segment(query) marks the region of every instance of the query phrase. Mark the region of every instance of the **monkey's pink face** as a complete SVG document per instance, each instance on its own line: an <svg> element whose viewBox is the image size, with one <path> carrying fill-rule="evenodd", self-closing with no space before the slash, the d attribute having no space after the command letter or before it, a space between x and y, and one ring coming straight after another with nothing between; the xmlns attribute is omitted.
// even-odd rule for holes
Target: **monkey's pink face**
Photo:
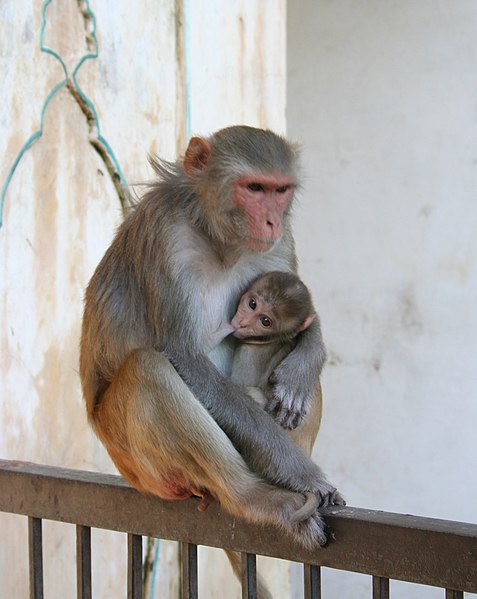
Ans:
<svg viewBox="0 0 477 599"><path fill-rule="evenodd" d="M250 174L238 179L235 184L234 203L242 212L244 216L244 243L250 249L261 252L269 250L277 240L281 238L283 231L283 220L284 214L292 199L295 183L292 178L281 175L265 175L261 173L256 175Z"/></svg>

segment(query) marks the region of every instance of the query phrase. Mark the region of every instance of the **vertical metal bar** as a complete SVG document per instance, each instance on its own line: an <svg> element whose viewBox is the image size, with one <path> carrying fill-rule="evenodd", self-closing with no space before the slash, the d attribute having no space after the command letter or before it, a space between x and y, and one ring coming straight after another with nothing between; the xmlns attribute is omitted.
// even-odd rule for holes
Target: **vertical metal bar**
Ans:
<svg viewBox="0 0 477 599"><path fill-rule="evenodd" d="M198 595L198 570L197 547L196 545L187 543L181 543L181 575L182 599L197 599Z"/></svg>
<svg viewBox="0 0 477 599"><path fill-rule="evenodd" d="M128 593L127 595L128 599L142 599L142 538L140 535L128 534Z"/></svg>
<svg viewBox="0 0 477 599"><path fill-rule="evenodd" d="M308 564L303 564L304 568L304 599L321 599L321 571L319 566Z"/></svg>
<svg viewBox="0 0 477 599"><path fill-rule="evenodd" d="M242 599L257 599L257 582L256 559L256 555L242 552L241 557Z"/></svg>
<svg viewBox="0 0 477 599"><path fill-rule="evenodd" d="M389 599L390 595L389 590L389 579L375 576L373 576L373 599Z"/></svg>
<svg viewBox="0 0 477 599"><path fill-rule="evenodd" d="M77 580L77 599L92 599L91 571L91 531L90 527L80 525L76 525L76 558Z"/></svg>
<svg viewBox="0 0 477 599"><path fill-rule="evenodd" d="M450 589L446 589L446 599L463 599L464 597L464 593L461 591L455 591Z"/></svg>
<svg viewBox="0 0 477 599"><path fill-rule="evenodd" d="M143 597L151 597L153 593L154 580L155 574L155 561L159 544L159 540L148 536L146 542L146 551L143 557Z"/></svg>
<svg viewBox="0 0 477 599"><path fill-rule="evenodd" d="M42 520L38 518L28 517L28 524L29 556L30 593L30 599L43 599L43 570L42 547Z"/></svg>

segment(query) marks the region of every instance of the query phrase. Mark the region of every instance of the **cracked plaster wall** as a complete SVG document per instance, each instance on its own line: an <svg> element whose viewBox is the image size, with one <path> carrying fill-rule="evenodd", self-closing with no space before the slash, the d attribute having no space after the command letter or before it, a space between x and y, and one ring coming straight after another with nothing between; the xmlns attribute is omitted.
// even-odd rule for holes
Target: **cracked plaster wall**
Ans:
<svg viewBox="0 0 477 599"><path fill-rule="evenodd" d="M44 101L63 77L61 63L50 53L40 51L42 8L45 4L44 44L62 59L70 77L82 58L93 49L91 9L96 17L99 57L86 60L76 74L78 87L94 106L102 133L130 185L151 177L146 157L149 152L171 159L184 150L188 126L191 133L206 133L239 122L285 130L285 1L268 0L258 5L245 0L188 3L189 107L186 115L186 63L184 33L184 4L181 0L99 1L54 0L50 2L6 0L0 5L0 74L2 90L0 109L0 187L7 182L14 162L26 141L39 128ZM87 426L78 381L78 348L83 290L123 214L111 170L94 147L98 131L88 115L87 104L71 92L71 80L53 96L44 114L42 135L25 151L6 189L0 241L1 378L0 395L0 457L92 470L115 471L108 457ZM46 522L44 532L45 596L56 598L72 596L75 588L74 527ZM26 518L0 514L3 542L0 546L0 597L28 597ZM99 598L125 596L125 538L118 534L94 531L93 589ZM204 571L202 592L211 597L222 597L225 588L237 588L222 557L209 552L202 555ZM177 547L173 544L161 543L158 578L162 586L161 597L177 597ZM279 584L288 589L286 574Z"/></svg>

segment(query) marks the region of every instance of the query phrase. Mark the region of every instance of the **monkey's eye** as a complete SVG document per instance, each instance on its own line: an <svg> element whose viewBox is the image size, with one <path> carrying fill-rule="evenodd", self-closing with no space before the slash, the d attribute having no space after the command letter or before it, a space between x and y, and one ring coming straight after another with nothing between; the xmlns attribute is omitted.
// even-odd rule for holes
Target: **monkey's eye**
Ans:
<svg viewBox="0 0 477 599"><path fill-rule="evenodd" d="M264 188L262 184L256 182L252 182L247 185L247 187L250 191L255 192L259 192L264 191Z"/></svg>
<svg viewBox="0 0 477 599"><path fill-rule="evenodd" d="M253 310L255 310L257 306L256 300L252 297L253 298L250 298L248 303L249 307Z"/></svg>
<svg viewBox="0 0 477 599"><path fill-rule="evenodd" d="M286 193L290 188L290 185L284 185L276 188L276 192L280 194Z"/></svg>
<svg viewBox="0 0 477 599"><path fill-rule="evenodd" d="M271 319L270 318L266 316L262 316L260 319L262 326L267 328L271 327L272 323Z"/></svg>

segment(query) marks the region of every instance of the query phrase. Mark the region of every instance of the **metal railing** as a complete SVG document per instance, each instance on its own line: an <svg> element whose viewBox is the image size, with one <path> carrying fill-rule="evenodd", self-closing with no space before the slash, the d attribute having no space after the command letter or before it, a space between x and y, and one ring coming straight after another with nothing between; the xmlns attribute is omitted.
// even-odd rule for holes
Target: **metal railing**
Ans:
<svg viewBox="0 0 477 599"><path fill-rule="evenodd" d="M204 512L197 512L195 501L164 501L138 493L119 476L109 475L38 465L30 463L0 460L0 511L24 515L29 518L30 599L43 599L42 519L75 524L77 528L77 599L91 599L91 527L123 532L128 534L128 599L140 599L142 595L142 536L181 541L182 545L182 598L198 597L197 545L227 548L242 553L242 596L250 599L256 596L256 578L255 555L264 555L304 563L304 599L321 599L320 566L367 574L373 577L372 599L389 599L389 580L394 579L445 588L445 599L462 599L465 592L477 593L477 525L346 507L330 508L323 512L334 537L325 548L309 552L282 535L278 544L275 527L259 527L241 522L223 513L215 503Z"/></svg>

